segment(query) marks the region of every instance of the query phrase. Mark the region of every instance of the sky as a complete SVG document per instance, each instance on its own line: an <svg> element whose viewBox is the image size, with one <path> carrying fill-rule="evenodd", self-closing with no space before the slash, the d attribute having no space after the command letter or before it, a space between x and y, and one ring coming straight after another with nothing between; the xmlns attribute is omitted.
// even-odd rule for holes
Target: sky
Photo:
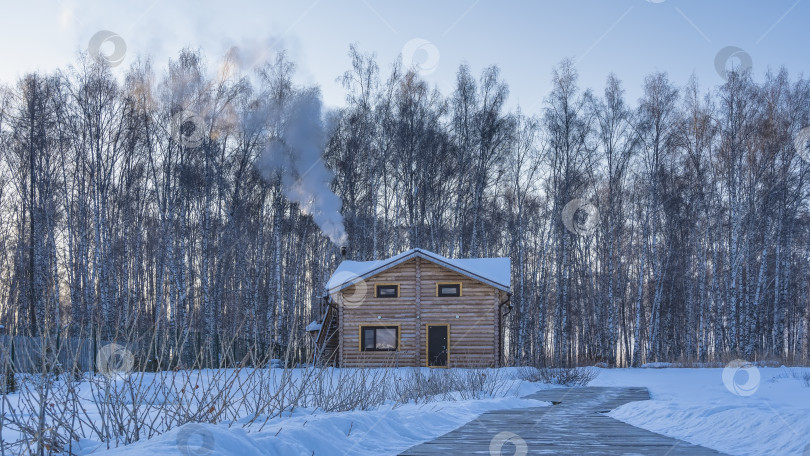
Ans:
<svg viewBox="0 0 810 456"><path fill-rule="evenodd" d="M510 89L509 107L520 106L526 113L538 113L549 90L553 67L565 58L573 58L580 75L579 86L601 93L606 78L612 71L622 80L630 102L640 97L645 74L665 70L676 85L685 84L693 73L706 89L723 83L722 68L732 65L750 65L758 81L769 71L785 66L792 75L810 74L810 0L604 0L524 1L464 0L395 2L382 0L229 1L223 2L180 0L111 1L35 0L13 2L3 0L0 19L0 82L10 84L31 70L51 71L75 63L79 52L87 51L94 36L105 52L122 51L116 44L125 46L120 63L114 70L121 74L137 59L149 57L159 70L184 47L199 48L206 56L210 67L214 68L231 45L257 56L285 49L298 66L297 82L320 85L326 106L337 107L344 105L345 91L336 79L350 68L349 45L355 43L363 53L375 53L384 77L400 54L406 64L414 64L423 77L446 94L452 93L457 67L466 62L477 76L487 65L498 65ZM103 30L120 37L104 42Z"/></svg>

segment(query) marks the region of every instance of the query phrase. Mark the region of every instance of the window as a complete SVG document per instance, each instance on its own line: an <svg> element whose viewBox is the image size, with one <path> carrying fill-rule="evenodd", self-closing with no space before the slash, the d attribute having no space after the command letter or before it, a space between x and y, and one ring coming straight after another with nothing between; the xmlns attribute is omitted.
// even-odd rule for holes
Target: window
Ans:
<svg viewBox="0 0 810 456"><path fill-rule="evenodd" d="M395 326L362 326L360 331L361 335L361 344L360 342L361 351L396 351L398 348L398 337L399 327Z"/></svg>
<svg viewBox="0 0 810 456"><path fill-rule="evenodd" d="M461 296L461 289L462 291L461 283L437 283L437 297L457 297Z"/></svg>
<svg viewBox="0 0 810 456"><path fill-rule="evenodd" d="M399 297L399 284L377 284L376 287L376 298L395 298Z"/></svg>

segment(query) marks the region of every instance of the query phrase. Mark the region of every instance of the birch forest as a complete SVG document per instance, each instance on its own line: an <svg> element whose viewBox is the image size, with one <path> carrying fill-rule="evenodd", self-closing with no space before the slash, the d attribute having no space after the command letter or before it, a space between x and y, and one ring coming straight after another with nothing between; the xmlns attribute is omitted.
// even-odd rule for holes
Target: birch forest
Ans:
<svg viewBox="0 0 810 456"><path fill-rule="evenodd" d="M619 78L606 74L604 89L580 87L574 62L562 61L553 70L553 85L542 102L529 109L512 107L508 83L495 66L477 70L461 64L452 90L444 93L402 63L382 67L375 56L351 46L351 66L336 76L346 89L345 105L336 109L322 108L318 88L301 83L293 61L281 52L255 67L242 64L236 52L216 63L189 49L160 67L146 59L116 70L84 56L59 72L30 74L0 87L0 322L6 335L111 340L144 336L155 350L169 350L175 363L202 356L207 366L222 365L224 346L235 341L273 355L286 350L303 362L312 348L304 327L323 316L324 284L341 259L341 244L353 260L382 259L417 246L450 257L511 257L512 309L504 318L504 350L509 364L636 366L661 361L716 362L740 357L803 364L810 362L810 134L810 80L775 69L762 76L730 71L722 84L674 84L664 72L647 75L639 99L629 99Z"/></svg>

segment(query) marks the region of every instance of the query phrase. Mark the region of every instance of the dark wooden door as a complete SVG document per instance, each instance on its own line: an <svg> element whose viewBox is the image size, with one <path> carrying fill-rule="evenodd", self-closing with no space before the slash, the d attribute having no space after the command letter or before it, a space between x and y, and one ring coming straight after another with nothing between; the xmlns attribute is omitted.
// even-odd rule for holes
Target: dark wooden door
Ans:
<svg viewBox="0 0 810 456"><path fill-rule="evenodd" d="M448 326L444 325L438 325L434 326L428 325L427 336L427 352L428 366L433 367L446 367L448 359Z"/></svg>

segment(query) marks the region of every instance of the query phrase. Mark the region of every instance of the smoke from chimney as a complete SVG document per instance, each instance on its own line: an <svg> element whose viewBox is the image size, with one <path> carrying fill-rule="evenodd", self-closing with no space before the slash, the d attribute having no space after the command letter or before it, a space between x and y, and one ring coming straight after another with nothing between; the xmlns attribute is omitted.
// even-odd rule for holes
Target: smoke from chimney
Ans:
<svg viewBox="0 0 810 456"><path fill-rule="evenodd" d="M265 179L271 180L280 173L282 188L285 196L298 204L303 212L312 216L314 221L336 246L346 243L347 238L340 210L343 202L332 192L329 185L335 175L322 162L322 153L327 140L322 111L322 106L319 89L311 88L296 93L293 99L280 114L282 124L279 135L273 139L257 160L256 166Z"/></svg>

